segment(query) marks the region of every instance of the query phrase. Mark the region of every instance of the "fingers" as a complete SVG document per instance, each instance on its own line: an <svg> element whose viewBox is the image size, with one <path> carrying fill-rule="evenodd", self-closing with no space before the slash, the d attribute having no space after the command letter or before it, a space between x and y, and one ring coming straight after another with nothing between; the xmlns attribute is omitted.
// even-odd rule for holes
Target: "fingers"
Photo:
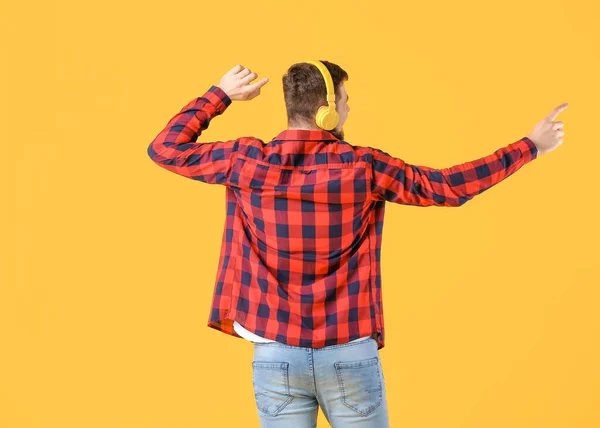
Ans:
<svg viewBox="0 0 600 428"><path fill-rule="evenodd" d="M226 73L226 76L230 76L234 75L243 69L244 69L242 65L238 64L236 65Z"/></svg>
<svg viewBox="0 0 600 428"><path fill-rule="evenodd" d="M252 92L263 86L268 82L268 78L264 78L257 82L253 84L249 84L249 81L250 82L257 78L257 73L253 72L252 71L251 73L249 69L246 69L250 72L246 76L241 79L240 80L240 85L244 85L248 84L246 88L249 92Z"/></svg>
<svg viewBox="0 0 600 428"><path fill-rule="evenodd" d="M564 127L564 123L561 121L557 121L559 122L554 122L552 126L552 130L555 130L560 129Z"/></svg>
<svg viewBox="0 0 600 428"><path fill-rule="evenodd" d="M552 121L564 110L568 107L568 103L564 103L554 109L548 116L547 118Z"/></svg>
<svg viewBox="0 0 600 428"><path fill-rule="evenodd" d="M268 78L264 78L253 84L248 84L252 81L256 79L258 75L249 69L244 67L240 64L237 64L224 75L227 77L232 78L233 83L239 88L243 90L246 94L246 96L250 95L251 97L260 90L260 88L266 84L269 80Z"/></svg>
<svg viewBox="0 0 600 428"><path fill-rule="evenodd" d="M252 74L251 70L247 68L245 68L237 74L236 77L241 78L249 76L251 74Z"/></svg>
<svg viewBox="0 0 600 428"><path fill-rule="evenodd" d="M256 78L257 74L253 72L248 68L243 67L242 65L238 64L228 71L226 75L230 76L234 76L240 78L240 84L244 85L250 82Z"/></svg>
<svg viewBox="0 0 600 428"><path fill-rule="evenodd" d="M246 68L239 64L238 64L228 71L226 75L232 76L241 77L248 75L251 71L250 69Z"/></svg>
<svg viewBox="0 0 600 428"><path fill-rule="evenodd" d="M243 77L239 80L241 85L245 85L248 83L252 81L257 77L257 73L252 72L248 69L246 69L238 74L240 75L238 76Z"/></svg>

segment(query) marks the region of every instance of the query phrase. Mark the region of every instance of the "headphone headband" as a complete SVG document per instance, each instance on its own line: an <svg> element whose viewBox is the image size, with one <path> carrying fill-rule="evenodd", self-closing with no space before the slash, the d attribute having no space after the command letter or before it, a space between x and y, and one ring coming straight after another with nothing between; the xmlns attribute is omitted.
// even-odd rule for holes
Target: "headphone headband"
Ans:
<svg viewBox="0 0 600 428"><path fill-rule="evenodd" d="M305 62L313 65L317 67L323 76L325 82L327 94L326 96L328 105L320 107L315 118L317 126L325 130L330 130L335 128L339 121L339 116L336 109L335 98L335 90L332 77L327 68L321 61L316 61L310 60Z"/></svg>

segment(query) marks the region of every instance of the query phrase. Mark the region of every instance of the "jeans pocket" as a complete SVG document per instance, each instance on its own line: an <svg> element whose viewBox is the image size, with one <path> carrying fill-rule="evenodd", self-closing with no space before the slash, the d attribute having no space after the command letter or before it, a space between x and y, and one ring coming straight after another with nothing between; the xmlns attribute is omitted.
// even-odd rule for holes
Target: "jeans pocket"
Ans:
<svg viewBox="0 0 600 428"><path fill-rule="evenodd" d="M293 398L290 394L288 370L289 366L289 362L253 361L252 366L253 387L257 408L266 414L273 416L277 415L282 411L285 406L291 402Z"/></svg>
<svg viewBox="0 0 600 428"><path fill-rule="evenodd" d="M335 362L334 364L340 389L342 394L342 400L345 405L360 415L367 416L383 403L383 391L380 373L379 357L372 357L372 358L355 361L343 362Z"/></svg>

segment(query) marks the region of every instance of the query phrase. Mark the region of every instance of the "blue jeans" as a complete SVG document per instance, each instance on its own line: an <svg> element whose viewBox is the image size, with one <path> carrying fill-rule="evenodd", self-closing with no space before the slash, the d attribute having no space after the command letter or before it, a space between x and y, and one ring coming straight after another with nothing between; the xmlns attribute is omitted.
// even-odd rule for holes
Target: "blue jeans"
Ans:
<svg viewBox="0 0 600 428"><path fill-rule="evenodd" d="M252 374L255 399L261 428L285 427L298 428L312 428L316 426L319 405L332 428L354 427L389 428L385 381L376 341L372 337L356 342L317 348L296 347L277 342L266 343L254 342L254 352L252 366Z"/></svg>

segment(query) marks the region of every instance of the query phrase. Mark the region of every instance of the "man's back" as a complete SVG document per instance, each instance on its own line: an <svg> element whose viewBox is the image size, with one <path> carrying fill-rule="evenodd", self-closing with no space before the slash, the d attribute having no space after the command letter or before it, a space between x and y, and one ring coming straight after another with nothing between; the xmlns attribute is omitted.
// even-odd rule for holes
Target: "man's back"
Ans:
<svg viewBox="0 0 600 428"><path fill-rule="evenodd" d="M241 274L239 285L232 285L231 293L236 303L229 302L230 310L225 315L219 307L221 296L216 292L210 324L222 330L223 318L235 319L248 330L260 336L292 345L317 348L346 342L378 332L384 335L380 317L378 267L375 256L380 238L374 220L383 214L383 204L373 198L370 190L371 172L371 153L338 140L326 131L285 130L266 145L257 139L241 140L225 185L228 210L222 260ZM227 289L227 272L223 270L217 280L217 289ZM227 241L228 233L232 238L231 246Z"/></svg>

